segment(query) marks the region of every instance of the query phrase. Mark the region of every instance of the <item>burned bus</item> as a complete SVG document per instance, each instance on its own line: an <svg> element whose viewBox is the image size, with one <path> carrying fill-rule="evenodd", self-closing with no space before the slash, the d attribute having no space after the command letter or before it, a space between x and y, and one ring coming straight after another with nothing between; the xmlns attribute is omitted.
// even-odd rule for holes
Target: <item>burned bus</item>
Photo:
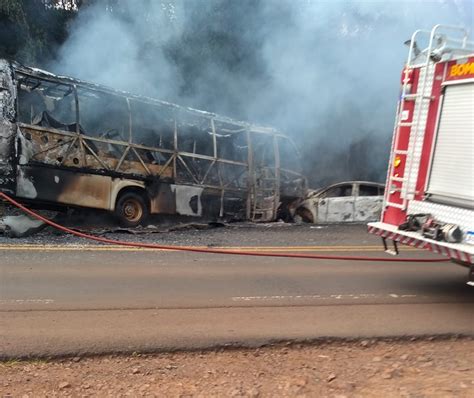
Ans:
<svg viewBox="0 0 474 398"><path fill-rule="evenodd" d="M145 222L149 214L174 214L207 218L244 219L255 221L271 221L277 218L279 211L285 211L305 194L306 182L301 172L298 151L290 139L274 129L237 121L218 115L120 91L51 73L0 59L0 190L23 201L39 204L102 209L115 213L122 225L135 226Z"/></svg>

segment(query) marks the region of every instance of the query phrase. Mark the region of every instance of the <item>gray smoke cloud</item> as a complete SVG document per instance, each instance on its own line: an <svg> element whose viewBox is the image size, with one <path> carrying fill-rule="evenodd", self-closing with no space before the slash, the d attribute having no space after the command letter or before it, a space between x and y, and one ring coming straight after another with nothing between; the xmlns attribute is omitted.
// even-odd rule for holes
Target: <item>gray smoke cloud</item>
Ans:
<svg viewBox="0 0 474 398"><path fill-rule="evenodd" d="M314 184L353 178L383 179L399 89L400 74L408 51L403 43L417 29L429 29L437 23L472 26L472 4L470 0L354 1L281 0L239 1L227 0L159 0L154 1L120 1L120 10L107 8L100 2L82 10L70 29L70 36L60 51L58 59L50 68L58 72L109 86L255 122L273 125L289 134L303 150L306 173Z"/></svg>

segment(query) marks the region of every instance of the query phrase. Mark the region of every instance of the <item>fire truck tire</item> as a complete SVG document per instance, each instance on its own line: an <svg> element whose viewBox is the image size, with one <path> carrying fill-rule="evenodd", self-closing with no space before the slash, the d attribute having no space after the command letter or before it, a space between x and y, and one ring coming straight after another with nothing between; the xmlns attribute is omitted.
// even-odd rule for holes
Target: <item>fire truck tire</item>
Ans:
<svg viewBox="0 0 474 398"><path fill-rule="evenodd" d="M126 227L135 227L143 223L148 218L149 212L145 199L138 193L129 191L120 195L115 207L115 214L121 226Z"/></svg>

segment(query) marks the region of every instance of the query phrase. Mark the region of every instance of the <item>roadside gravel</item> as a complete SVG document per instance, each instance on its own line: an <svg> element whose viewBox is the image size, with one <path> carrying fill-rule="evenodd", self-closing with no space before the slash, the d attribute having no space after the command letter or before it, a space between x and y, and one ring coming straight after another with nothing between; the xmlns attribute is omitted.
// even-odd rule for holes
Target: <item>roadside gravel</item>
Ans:
<svg viewBox="0 0 474 398"><path fill-rule="evenodd" d="M208 224L200 221L196 222L188 220L177 223L164 222L153 225L128 230L119 228L113 225L99 225L75 223L70 220L66 225L84 232L112 239L129 241L176 245L223 246L300 246L323 245L378 245L382 248L379 238L366 232L368 227L364 224L347 224L319 225L276 222L272 223L255 223L245 222L222 224ZM98 244L95 242L76 237L60 232L49 227L31 236L20 238L10 238L0 232L0 244L45 244L52 245L59 244L63 245Z"/></svg>
<svg viewBox="0 0 474 398"><path fill-rule="evenodd" d="M321 343L314 345L279 345L254 349L233 349L207 352L187 352L124 356L109 356L93 358L76 358L48 361L0 362L0 397L137 397L141 396L156 397L307 397L471 397L474 386L474 340L469 338L452 338L442 340L373 341L369 340L348 342L340 341Z"/></svg>

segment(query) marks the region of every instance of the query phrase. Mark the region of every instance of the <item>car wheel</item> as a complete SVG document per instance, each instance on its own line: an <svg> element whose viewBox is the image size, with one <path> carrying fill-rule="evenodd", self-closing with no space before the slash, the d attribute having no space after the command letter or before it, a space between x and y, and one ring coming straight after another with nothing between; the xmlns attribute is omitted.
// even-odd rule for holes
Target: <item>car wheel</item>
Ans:
<svg viewBox="0 0 474 398"><path fill-rule="evenodd" d="M315 221L313 215L310 210L305 207L301 206L296 210L296 214L301 217L302 221L306 223L314 223Z"/></svg>
<svg viewBox="0 0 474 398"><path fill-rule="evenodd" d="M128 227L135 227L143 223L148 216L149 212L144 198L140 194L133 192L127 192L122 194L117 201L115 209L115 214L118 219L121 226Z"/></svg>

